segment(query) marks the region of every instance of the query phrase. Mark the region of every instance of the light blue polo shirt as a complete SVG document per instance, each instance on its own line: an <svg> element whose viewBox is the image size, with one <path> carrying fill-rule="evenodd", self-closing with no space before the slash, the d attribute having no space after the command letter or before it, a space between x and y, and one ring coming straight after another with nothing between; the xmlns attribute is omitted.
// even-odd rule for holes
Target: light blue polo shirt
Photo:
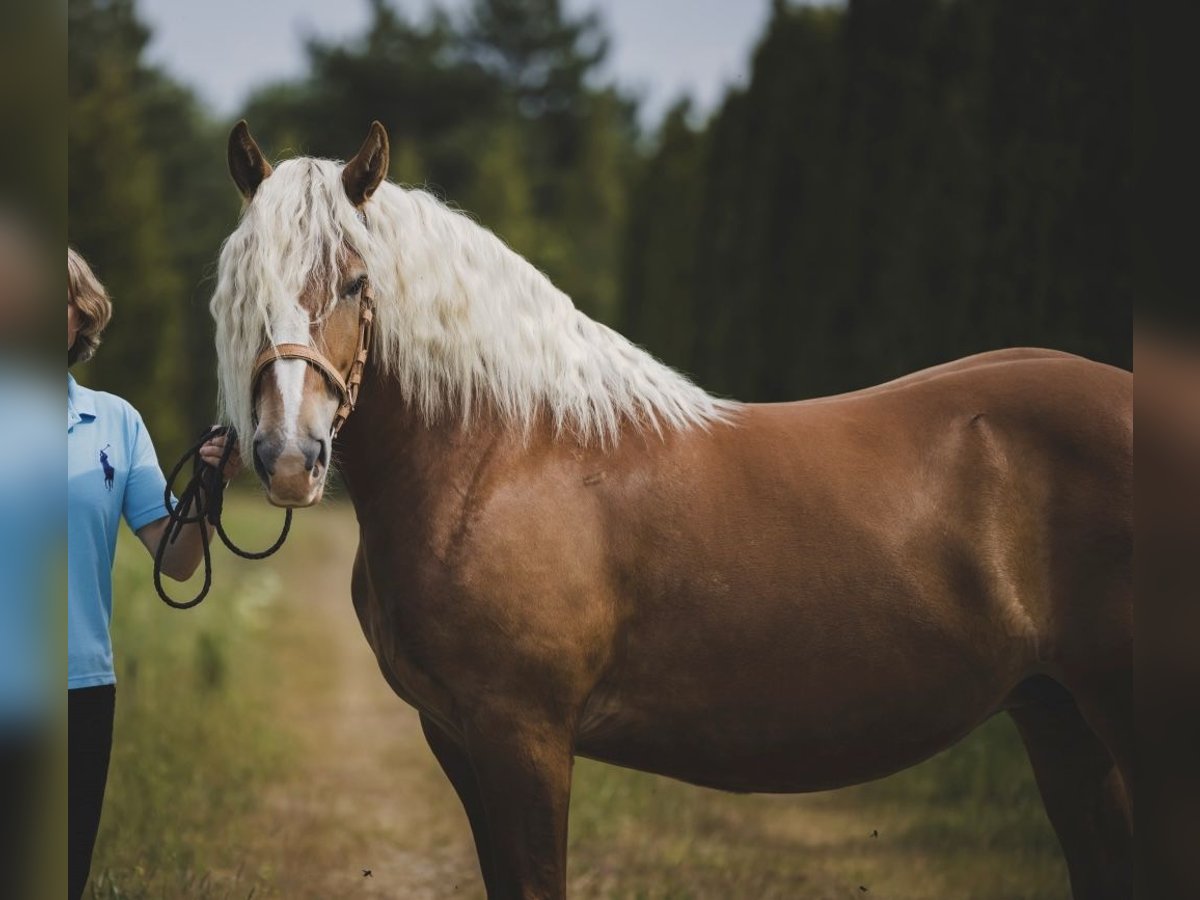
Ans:
<svg viewBox="0 0 1200 900"><path fill-rule="evenodd" d="M68 516L68 689L116 683L109 626L112 612L112 573L119 523L122 516L134 532L166 515L164 504L165 481L148 432L138 412L120 397L82 387L68 374L67 442L68 472L67 506Z"/></svg>

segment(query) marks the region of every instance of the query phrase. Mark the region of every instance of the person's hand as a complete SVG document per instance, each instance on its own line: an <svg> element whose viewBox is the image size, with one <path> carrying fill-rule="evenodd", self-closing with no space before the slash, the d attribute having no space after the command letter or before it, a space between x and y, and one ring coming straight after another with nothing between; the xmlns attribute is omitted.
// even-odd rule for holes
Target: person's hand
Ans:
<svg viewBox="0 0 1200 900"><path fill-rule="evenodd" d="M223 434L215 437L204 443L200 450L201 459L206 463L214 467L219 466L226 447L227 437ZM222 473L222 478L227 481L236 476L242 469L241 457L235 444Z"/></svg>

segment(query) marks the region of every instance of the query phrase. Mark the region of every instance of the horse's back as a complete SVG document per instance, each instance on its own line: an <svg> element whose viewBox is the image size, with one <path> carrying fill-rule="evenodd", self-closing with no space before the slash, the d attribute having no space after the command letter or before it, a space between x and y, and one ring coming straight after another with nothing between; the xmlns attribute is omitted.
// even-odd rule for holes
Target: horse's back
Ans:
<svg viewBox="0 0 1200 900"><path fill-rule="evenodd" d="M852 455L882 440L893 450L909 445L924 455L966 427L1006 446L994 445L995 452L1005 449L1027 463L1037 456L1043 465L1071 466L1076 474L1092 469L1117 479L1110 487L1127 492L1132 464L1132 373L1059 351L1022 350L987 353L927 369L878 386L835 396L778 404L749 404L741 407L734 429L744 438L788 442L790 437L817 433L829 437L831 450ZM1112 490L1100 492L1102 500L1112 496Z"/></svg>
<svg viewBox="0 0 1200 900"><path fill-rule="evenodd" d="M961 399L969 402L998 401L1006 408L1022 407L1030 411L1082 399L1090 409L1100 409L1106 418L1113 416L1132 422L1132 374L1128 371L1061 351L1036 348L1012 348L981 353L914 372L874 386L830 396L778 404L747 404L751 409L789 408L797 411L822 406L866 402L886 405L927 402L936 397Z"/></svg>
<svg viewBox="0 0 1200 900"><path fill-rule="evenodd" d="M1078 356L1063 351L1033 347L1016 347L981 352L905 374L883 383L844 393L802 402L811 403L835 401L855 397L860 397L910 387L942 376L985 367L1032 360L1063 359L1080 360Z"/></svg>

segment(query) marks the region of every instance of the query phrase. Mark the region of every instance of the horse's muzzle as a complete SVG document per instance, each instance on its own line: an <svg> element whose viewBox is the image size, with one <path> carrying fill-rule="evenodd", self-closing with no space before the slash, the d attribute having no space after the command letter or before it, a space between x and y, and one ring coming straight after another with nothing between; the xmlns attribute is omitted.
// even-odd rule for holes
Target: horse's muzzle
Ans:
<svg viewBox="0 0 1200 900"><path fill-rule="evenodd" d="M253 444L253 460L255 469L266 488L268 500L274 505L286 507L302 507L312 505L321 499L328 463L327 441L307 435L285 441L267 435L256 435Z"/></svg>

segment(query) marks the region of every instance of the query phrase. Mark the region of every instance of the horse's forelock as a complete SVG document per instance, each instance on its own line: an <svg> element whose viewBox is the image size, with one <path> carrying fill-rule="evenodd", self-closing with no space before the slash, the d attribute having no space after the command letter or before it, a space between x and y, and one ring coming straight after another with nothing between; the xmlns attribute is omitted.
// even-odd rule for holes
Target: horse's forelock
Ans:
<svg viewBox="0 0 1200 900"><path fill-rule="evenodd" d="M365 244L365 230L356 210L346 197L341 184L339 163L306 158L285 161L266 179L246 207L237 226L222 247L211 308L216 324L220 399L223 418L248 435L252 420L250 380L253 363L265 342L276 340L281 324L302 321L303 317L324 318L336 303L339 258L344 247ZM318 298L310 310L299 305L305 296Z"/></svg>

